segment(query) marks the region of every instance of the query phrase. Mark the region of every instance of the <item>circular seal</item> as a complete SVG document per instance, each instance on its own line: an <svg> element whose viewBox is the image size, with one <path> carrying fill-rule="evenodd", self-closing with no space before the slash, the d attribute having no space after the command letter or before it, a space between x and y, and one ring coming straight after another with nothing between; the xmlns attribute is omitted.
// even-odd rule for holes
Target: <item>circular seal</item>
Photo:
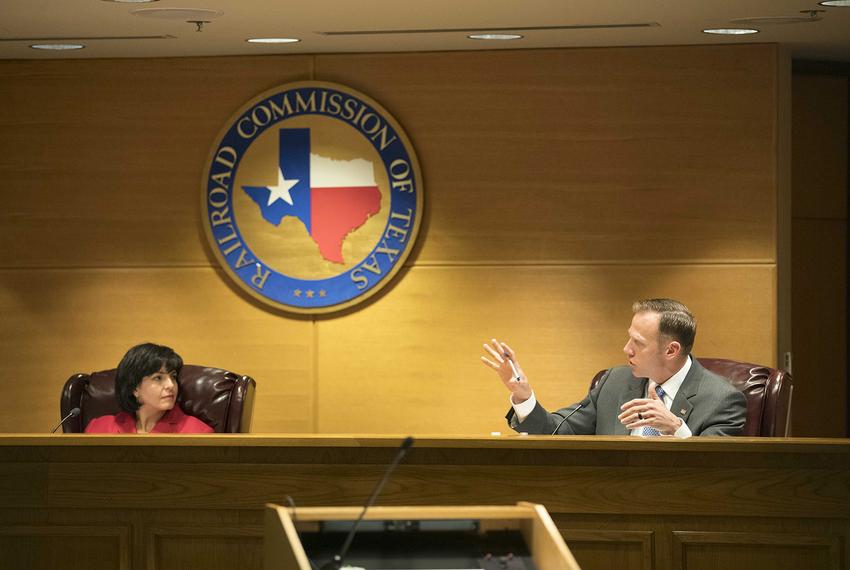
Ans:
<svg viewBox="0 0 850 570"><path fill-rule="evenodd" d="M266 304L297 313L327 313L354 306L381 290L401 268L417 236L423 211L423 189L419 164L410 141L396 120L374 100L346 86L325 82L309 81L286 84L261 94L242 107L219 133L207 160L202 187L202 209L206 236L221 266L238 285Z"/></svg>

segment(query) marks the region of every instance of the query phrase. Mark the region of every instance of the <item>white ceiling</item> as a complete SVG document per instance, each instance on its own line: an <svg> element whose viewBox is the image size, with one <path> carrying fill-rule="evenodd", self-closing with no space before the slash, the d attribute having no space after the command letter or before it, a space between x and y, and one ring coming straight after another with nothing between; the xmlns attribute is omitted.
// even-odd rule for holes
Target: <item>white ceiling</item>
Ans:
<svg viewBox="0 0 850 570"><path fill-rule="evenodd" d="M0 0L0 59L33 58L158 57L359 52L377 52L611 46L674 45L741 43L777 43L787 46L795 59L850 61L850 8L824 8L814 0L366 0L163 0L146 4L130 4L96 0ZM823 9L820 21L791 24L760 24L760 33L747 36L713 36L700 32L705 27L728 27L735 18L802 16L801 11ZM182 19L159 19L134 16L130 11L142 8L204 8L223 12L200 31ZM561 27L574 29L526 29L521 40L497 42L466 39L467 32L478 30ZM61 39L86 44L85 50L49 52L31 49L30 43ZM271 46L245 43L247 37L285 36L301 38L301 43ZM328 36L321 32L394 32ZM640 27L589 27L584 26L654 24Z"/></svg>

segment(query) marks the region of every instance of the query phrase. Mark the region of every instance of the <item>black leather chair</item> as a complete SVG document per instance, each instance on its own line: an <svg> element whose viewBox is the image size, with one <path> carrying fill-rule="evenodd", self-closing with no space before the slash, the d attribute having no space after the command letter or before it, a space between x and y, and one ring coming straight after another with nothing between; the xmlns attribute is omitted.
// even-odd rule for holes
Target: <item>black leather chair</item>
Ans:
<svg viewBox="0 0 850 570"><path fill-rule="evenodd" d="M793 387L791 374L783 370L755 364L724 359L706 358L697 358L701 365L710 371L723 377L739 390L745 394L747 402L747 419L742 436L750 436L781 437L790 435L790 416ZM602 370L594 376L590 384L591 390L608 370Z"/></svg>
<svg viewBox="0 0 850 570"><path fill-rule="evenodd" d="M249 433L251 424L256 383L252 378L221 369L192 365L184 365L178 377L179 390L177 403L185 413L196 417L214 428L216 433ZM63 429L65 433L81 433L92 419L105 415L112 415L121 411L115 396L115 369L85 374L75 374L66 381L60 397L60 418L64 418L74 407L80 407L81 414L65 422Z"/></svg>

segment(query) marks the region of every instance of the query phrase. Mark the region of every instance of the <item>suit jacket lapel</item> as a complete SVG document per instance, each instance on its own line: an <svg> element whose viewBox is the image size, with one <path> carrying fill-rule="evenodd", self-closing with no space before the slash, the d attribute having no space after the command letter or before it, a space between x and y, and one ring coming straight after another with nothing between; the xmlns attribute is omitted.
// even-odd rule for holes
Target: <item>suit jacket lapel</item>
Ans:
<svg viewBox="0 0 850 570"><path fill-rule="evenodd" d="M645 394L648 378L633 378L627 383L627 389L621 394L616 413L614 415L614 427L613 431L614 435L630 435L630 430L618 420L616 416L619 415L622 405L631 400L637 398L643 398Z"/></svg>
<svg viewBox="0 0 850 570"><path fill-rule="evenodd" d="M703 369L694 356L691 356L692 360L691 368L682 383L670 408L671 412L682 419L686 424L693 408L690 398L694 397L698 392L703 375Z"/></svg>

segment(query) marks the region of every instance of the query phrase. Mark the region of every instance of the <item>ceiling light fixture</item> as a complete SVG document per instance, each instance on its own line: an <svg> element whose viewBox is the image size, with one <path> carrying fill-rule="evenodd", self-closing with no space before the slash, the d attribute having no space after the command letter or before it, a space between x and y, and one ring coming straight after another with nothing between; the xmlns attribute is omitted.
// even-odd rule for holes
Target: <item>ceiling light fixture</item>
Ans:
<svg viewBox="0 0 850 570"><path fill-rule="evenodd" d="M850 0L826 0L824 1L820 1L818 4L822 6L833 7L850 7Z"/></svg>
<svg viewBox="0 0 850 570"><path fill-rule="evenodd" d="M711 28L709 29L703 29L702 32L707 34L724 35L745 35L759 33L759 30L751 28Z"/></svg>
<svg viewBox="0 0 850 570"><path fill-rule="evenodd" d="M47 50L72 50L83 49L85 46L81 44L33 44L29 46L34 49Z"/></svg>
<svg viewBox="0 0 850 570"><path fill-rule="evenodd" d="M277 38L269 37L267 38L249 38L245 41L249 43L268 44L277 44L296 43L302 41L297 38Z"/></svg>
<svg viewBox="0 0 850 570"><path fill-rule="evenodd" d="M473 34L466 36L470 39L477 40L498 40L502 41L522 39L524 36L518 34L492 33L484 33L482 34Z"/></svg>

